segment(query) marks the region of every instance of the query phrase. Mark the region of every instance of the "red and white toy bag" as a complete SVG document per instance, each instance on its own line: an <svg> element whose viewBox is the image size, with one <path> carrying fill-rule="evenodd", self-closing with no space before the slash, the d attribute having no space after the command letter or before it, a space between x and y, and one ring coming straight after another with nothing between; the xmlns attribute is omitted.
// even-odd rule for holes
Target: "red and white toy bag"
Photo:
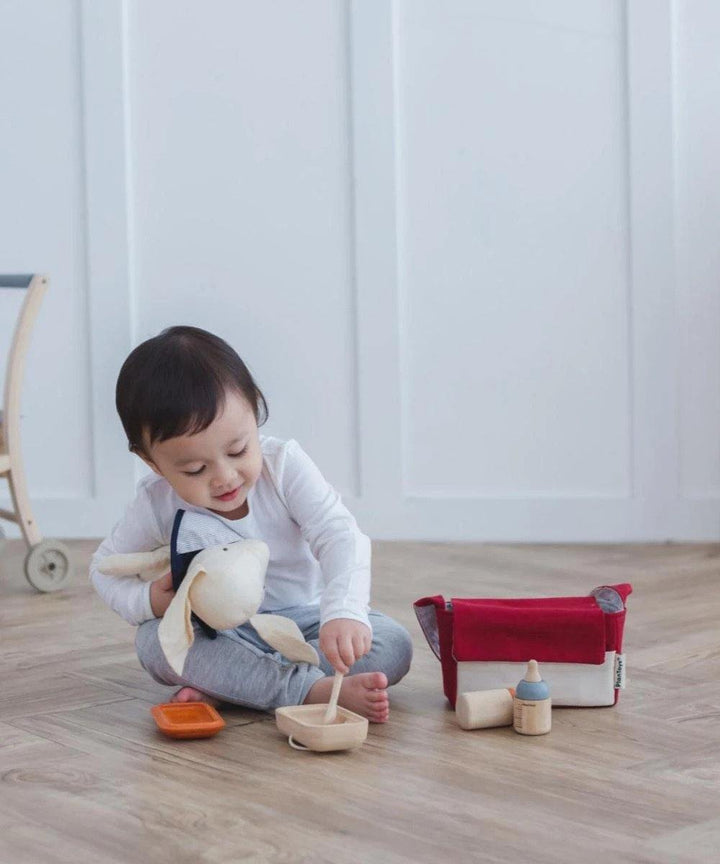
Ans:
<svg viewBox="0 0 720 864"><path fill-rule="evenodd" d="M441 662L445 694L453 707L459 693L514 686L522 679L529 659L537 659L543 677L549 685L553 705L585 707L614 705L624 684L625 665L622 643L626 609L625 601L632 591L630 583L598 587L585 597L526 599L453 599L447 603L441 595L419 599L414 605L417 618L431 648Z"/></svg>

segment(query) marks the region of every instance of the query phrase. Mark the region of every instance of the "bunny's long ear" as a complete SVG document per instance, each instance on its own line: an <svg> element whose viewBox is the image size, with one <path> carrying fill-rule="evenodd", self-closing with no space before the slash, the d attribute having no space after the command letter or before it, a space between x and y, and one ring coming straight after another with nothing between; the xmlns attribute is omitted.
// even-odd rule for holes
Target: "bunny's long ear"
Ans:
<svg viewBox="0 0 720 864"><path fill-rule="evenodd" d="M158 639L168 662L177 674L181 676L187 654L194 641L194 633L191 620L191 610L189 593L195 580L205 578L206 572L197 565L191 565L167 609L158 627Z"/></svg>
<svg viewBox="0 0 720 864"><path fill-rule="evenodd" d="M98 567L101 573L114 576L125 576L138 575L145 581L153 581L168 572L170 565L170 546L164 546L150 552L122 554L118 554L107 557L101 561Z"/></svg>
<svg viewBox="0 0 720 864"><path fill-rule="evenodd" d="M261 613L251 617L249 621L263 640L293 662L305 662L319 667L319 658L315 648L306 641L298 626L293 620L283 616L267 613Z"/></svg>

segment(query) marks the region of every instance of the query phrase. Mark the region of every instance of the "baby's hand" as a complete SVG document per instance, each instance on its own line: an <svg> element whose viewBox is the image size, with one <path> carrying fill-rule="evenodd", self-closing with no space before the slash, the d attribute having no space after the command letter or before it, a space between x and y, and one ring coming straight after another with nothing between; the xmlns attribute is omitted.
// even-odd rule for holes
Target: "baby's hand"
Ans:
<svg viewBox="0 0 720 864"><path fill-rule="evenodd" d="M345 674L355 662L370 651L372 640L372 633L366 625L353 619L338 618L328 621L320 628L319 639L319 647L331 665L339 672Z"/></svg>
<svg viewBox="0 0 720 864"><path fill-rule="evenodd" d="M157 618L163 616L175 594L172 585L172 574L168 573L150 584L150 602L153 613Z"/></svg>

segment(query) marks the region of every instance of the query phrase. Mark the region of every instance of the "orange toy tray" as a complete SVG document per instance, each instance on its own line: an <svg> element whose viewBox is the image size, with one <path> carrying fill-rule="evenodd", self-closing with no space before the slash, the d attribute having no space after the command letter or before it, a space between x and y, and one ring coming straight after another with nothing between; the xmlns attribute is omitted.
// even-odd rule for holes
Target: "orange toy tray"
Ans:
<svg viewBox="0 0 720 864"><path fill-rule="evenodd" d="M182 703L177 702L159 704L152 707L151 712L159 729L169 737L185 739L210 737L225 727L226 723L213 707L205 703L200 702Z"/></svg>

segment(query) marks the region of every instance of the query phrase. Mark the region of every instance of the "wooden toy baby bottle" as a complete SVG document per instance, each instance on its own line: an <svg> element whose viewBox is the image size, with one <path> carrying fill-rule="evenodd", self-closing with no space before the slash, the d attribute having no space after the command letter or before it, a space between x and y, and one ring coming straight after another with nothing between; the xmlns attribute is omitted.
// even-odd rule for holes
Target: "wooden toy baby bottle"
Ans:
<svg viewBox="0 0 720 864"><path fill-rule="evenodd" d="M513 725L516 732L526 735L539 735L548 733L551 728L551 701L549 687L540 675L537 662L533 659L529 661L524 679L519 682L515 691L513 711Z"/></svg>

